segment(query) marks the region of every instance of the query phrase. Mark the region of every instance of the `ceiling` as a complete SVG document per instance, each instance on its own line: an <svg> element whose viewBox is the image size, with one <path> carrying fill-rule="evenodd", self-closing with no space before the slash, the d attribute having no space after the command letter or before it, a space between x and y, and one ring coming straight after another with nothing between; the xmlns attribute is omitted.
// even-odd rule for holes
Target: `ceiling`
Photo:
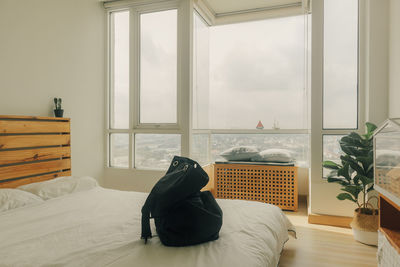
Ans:
<svg viewBox="0 0 400 267"><path fill-rule="evenodd" d="M279 6L283 6L297 4L301 4L301 0L203 0L208 7L213 11L215 15L219 16L218 15L248 11L262 9L260 10L267 9Z"/></svg>

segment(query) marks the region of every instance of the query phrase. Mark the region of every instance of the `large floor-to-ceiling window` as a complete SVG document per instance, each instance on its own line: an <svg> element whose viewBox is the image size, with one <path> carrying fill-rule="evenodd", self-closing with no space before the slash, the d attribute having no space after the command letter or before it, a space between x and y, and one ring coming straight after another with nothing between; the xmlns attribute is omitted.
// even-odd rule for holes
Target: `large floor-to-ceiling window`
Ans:
<svg viewBox="0 0 400 267"><path fill-rule="evenodd" d="M179 110L178 59L178 5L176 1L169 2L171 3L148 6L131 7L109 12L109 105L109 116L107 134L109 153L108 166L116 168L147 169L155 170L166 168L173 156L181 154L181 131Z"/></svg>
<svg viewBox="0 0 400 267"><path fill-rule="evenodd" d="M243 20L211 21L187 1L177 1L149 2L150 4L118 5L109 9L109 95L108 99L109 109L106 129L108 153L107 166L113 169L142 170L165 170L174 155L190 156L204 164L220 160L219 154L229 148L241 145L252 145L261 150L271 148L283 148L291 151L299 167L313 167L313 177L324 177L321 164L323 159L338 160L340 153L337 141L340 136L354 130L360 130L364 120L362 108L362 91L359 90L358 0L322 0L315 3L316 22L321 28L313 28L314 39L311 43L311 13L307 11L285 13L286 8L279 8L279 15L252 18L248 13ZM314 89L310 91L311 71L310 56L312 50L315 60L312 73ZM316 38L320 42L312 48ZM342 19L337 21L339 12Z"/></svg>
<svg viewBox="0 0 400 267"><path fill-rule="evenodd" d="M360 55L364 55L360 52L364 48L359 44L359 39L365 37L360 29L363 25L359 13L363 1L353 0L321 0L313 2L312 45L312 69L311 132L311 180L311 190L310 194L311 212L316 213L340 215L350 215L353 208L349 203L339 203L335 196L340 192L338 186L327 183L325 178L330 171L322 169L322 160L340 161L341 151L339 141L341 137L353 131L363 133L365 118L365 89L359 85L363 75L362 68L359 68L361 60Z"/></svg>
<svg viewBox="0 0 400 267"><path fill-rule="evenodd" d="M219 25L210 25L195 11L194 20L194 73L193 96L193 123L192 156L203 163L213 162L220 159L219 153L234 146L247 145L255 146L261 150L271 148L284 148L290 150L300 166L308 166L309 137L308 132L308 106L307 69L308 15L285 15L273 18Z"/></svg>

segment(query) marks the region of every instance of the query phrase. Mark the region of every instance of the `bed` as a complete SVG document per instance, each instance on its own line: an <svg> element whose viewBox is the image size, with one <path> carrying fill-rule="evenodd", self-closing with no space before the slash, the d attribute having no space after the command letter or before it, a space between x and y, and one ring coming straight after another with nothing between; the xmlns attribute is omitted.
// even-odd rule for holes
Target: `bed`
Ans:
<svg viewBox="0 0 400 267"><path fill-rule="evenodd" d="M0 266L178 266L247 266L277 266L282 249L289 237L287 232L294 231L293 226L278 207L263 203L238 200L217 200L225 214L219 240L194 246L177 248L163 246L155 235L146 245L140 238L141 230L141 215L140 210L147 196L146 193L120 191L94 186L83 191L75 192L11 210L0 212ZM0 188L13 188L23 185L49 180L71 174L69 120L53 120L49 118L17 117L4 117L0 118L0 184ZM25 143L23 147L11 148L8 136L34 135L46 135L47 142L56 143L48 146L39 143ZM44 130L36 124L38 122L68 122L56 132L54 127L50 130ZM40 153L41 147L52 147L56 156L50 159L49 153ZM35 127L15 126L28 123L35 122ZM48 140L58 135L57 142ZM15 129L21 133L11 133L11 128ZM32 154L33 147L39 149Z"/></svg>

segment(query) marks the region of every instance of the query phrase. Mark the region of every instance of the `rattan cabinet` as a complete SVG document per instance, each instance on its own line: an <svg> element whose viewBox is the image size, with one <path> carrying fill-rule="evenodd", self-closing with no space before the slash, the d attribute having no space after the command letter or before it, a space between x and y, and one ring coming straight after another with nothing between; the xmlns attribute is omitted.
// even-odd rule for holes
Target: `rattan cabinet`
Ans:
<svg viewBox="0 0 400 267"><path fill-rule="evenodd" d="M298 207L298 194L297 177L298 171L296 166L277 166L243 163L216 163L214 166L214 193L216 198L229 199L237 199L259 201L273 204L284 210L288 210L297 211Z"/></svg>

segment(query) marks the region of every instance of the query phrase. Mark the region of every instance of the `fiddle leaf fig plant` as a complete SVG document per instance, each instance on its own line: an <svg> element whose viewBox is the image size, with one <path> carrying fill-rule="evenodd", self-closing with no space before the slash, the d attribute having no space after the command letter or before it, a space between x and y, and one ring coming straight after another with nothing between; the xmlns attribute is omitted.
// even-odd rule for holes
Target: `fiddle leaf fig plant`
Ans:
<svg viewBox="0 0 400 267"><path fill-rule="evenodd" d="M339 142L341 149L344 153L344 155L340 156L340 164L332 161L323 161L323 167L332 170L328 176L328 182L333 183L337 183L341 185L340 191L344 191L336 196L340 200L349 200L357 204L360 212L364 214L373 214L373 206L368 202L372 199L377 197L368 197L367 193L373 190L374 183L373 176L373 133L377 126L368 122L366 124L366 133L360 136L357 132L353 132L341 138Z"/></svg>

